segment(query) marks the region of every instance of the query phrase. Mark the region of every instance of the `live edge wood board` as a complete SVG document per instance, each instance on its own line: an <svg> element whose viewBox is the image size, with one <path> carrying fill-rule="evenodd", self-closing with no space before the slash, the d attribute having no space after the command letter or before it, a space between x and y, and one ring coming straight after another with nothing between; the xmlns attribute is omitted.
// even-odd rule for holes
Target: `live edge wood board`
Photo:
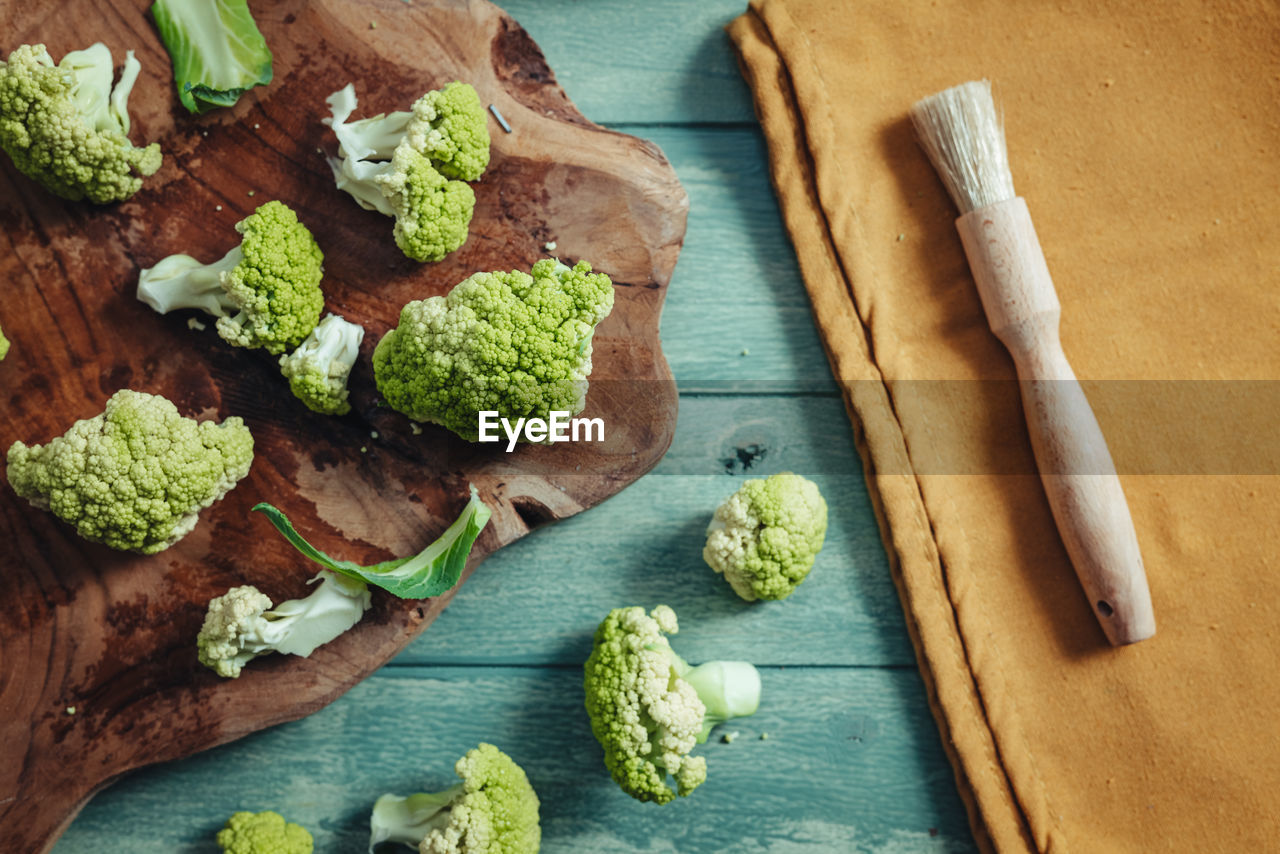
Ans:
<svg viewBox="0 0 1280 854"><path fill-rule="evenodd" d="M275 59L275 80L230 109L192 118L177 104L169 61L141 2L75 0L59 4L3 4L4 55L21 43L45 43L54 56L104 40L118 62L133 48L144 67L130 102L135 142L159 141L165 164L130 201L108 206L63 202L18 173L5 157L0 175L0 321L14 348L0 367L0 451L15 441L46 442L78 419L97 415L112 392L127 387L166 395L188 416L243 416L257 442L252 473L226 498L203 513L198 528L173 548L151 558L124 554L79 539L68 527L0 486L0 712L0 851L43 852L94 792L130 769L187 755L314 711L355 685L423 630L448 600L402 601L380 594L358 627L307 659L273 655L255 662L239 680L222 680L196 663L194 641L208 600L236 584L255 583L276 601L305 594L312 570L249 508L262 499L284 508L299 529L326 551L366 563L415 552L439 534L463 506L470 482L495 511L468 567L537 526L597 505L654 466L671 442L677 395L657 337L662 302L684 235L688 199L662 153L650 143L593 125L567 100L537 46L513 20L486 2L300 0L253 5ZM528 269L552 240L562 260L586 259L615 280L616 306L595 335L595 363L585 416L605 419L606 442L522 447L509 456L497 445L472 446L430 425L414 435L407 419L379 405L367 356L407 301L440 294L476 270ZM189 329L187 312L161 317L133 297L138 271L175 252L213 262L239 241L232 225L273 197L286 201L312 230L325 253L326 308L365 325L368 334L351 382L354 412L337 420L311 414L289 394L274 357L228 346L212 332ZM491 122L493 160L476 189L477 205L467 244L438 265L404 259L391 238L392 222L336 190L321 150L334 153L324 97L354 81L362 116L407 108L420 93L455 79L467 80L510 121L510 135Z"/></svg>

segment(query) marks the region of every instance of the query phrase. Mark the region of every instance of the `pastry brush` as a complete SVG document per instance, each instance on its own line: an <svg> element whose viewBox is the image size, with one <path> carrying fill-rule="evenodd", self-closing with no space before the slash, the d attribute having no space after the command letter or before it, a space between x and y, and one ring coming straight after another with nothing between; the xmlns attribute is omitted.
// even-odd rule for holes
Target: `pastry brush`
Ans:
<svg viewBox="0 0 1280 854"><path fill-rule="evenodd" d="M1100 427L1064 353L1059 336L1060 305L1024 199L1015 195L1003 129L992 99L989 81L967 82L921 100L911 108L911 117L921 143L961 213L956 224L991 330L1005 346L1014 360L1036 464L1060 535L1092 609L1112 645L1130 644L1153 636L1156 623L1138 542L1123 491Z"/></svg>

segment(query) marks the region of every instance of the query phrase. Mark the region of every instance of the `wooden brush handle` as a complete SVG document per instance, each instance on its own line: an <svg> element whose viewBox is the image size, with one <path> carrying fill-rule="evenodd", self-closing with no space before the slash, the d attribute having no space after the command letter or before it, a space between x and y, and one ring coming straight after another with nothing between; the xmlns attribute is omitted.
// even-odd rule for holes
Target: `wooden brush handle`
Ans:
<svg viewBox="0 0 1280 854"><path fill-rule="evenodd" d="M1006 345L1015 362L1021 389L1023 406L1040 475L1060 534L1091 606L1112 645L1138 642L1155 634L1154 614L1139 547L1123 491L1099 425L1061 347L1059 335L1060 305L1024 200L1017 198L969 212L956 221L992 332Z"/></svg>

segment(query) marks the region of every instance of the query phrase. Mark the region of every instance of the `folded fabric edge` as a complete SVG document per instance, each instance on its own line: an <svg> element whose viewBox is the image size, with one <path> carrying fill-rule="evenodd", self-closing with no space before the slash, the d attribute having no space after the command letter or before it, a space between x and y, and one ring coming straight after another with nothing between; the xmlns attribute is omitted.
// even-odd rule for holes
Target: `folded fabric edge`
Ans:
<svg viewBox="0 0 1280 854"><path fill-rule="evenodd" d="M753 8L731 23L727 29L737 51L742 72L752 90L770 154L771 172L786 225L793 241L825 349L843 391L873 505L930 704L979 848L984 851L1035 851L1027 824L999 757L994 738L967 657L954 610L943 581L944 569L915 475L879 475L878 471L911 472L904 436L884 381L878 370L819 201L809 148L789 74L765 23ZM851 344L847 349L832 346L836 338Z"/></svg>

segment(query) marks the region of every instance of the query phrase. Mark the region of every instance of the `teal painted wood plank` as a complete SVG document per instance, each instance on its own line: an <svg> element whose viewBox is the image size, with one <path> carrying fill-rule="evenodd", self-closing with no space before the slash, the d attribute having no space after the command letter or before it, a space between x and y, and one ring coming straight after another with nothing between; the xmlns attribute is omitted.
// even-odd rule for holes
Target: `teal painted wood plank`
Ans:
<svg viewBox="0 0 1280 854"><path fill-rule="evenodd" d="M608 777L582 707L579 668L390 668L380 671L331 706L305 720L261 733L220 749L129 778L96 798L54 849L57 854L95 854L104 850L148 854L211 854L216 827L234 810L274 808L313 831L318 854L363 852L370 804L384 791L440 790L452 783L454 759L483 739L507 750L525 768L543 803L544 854L615 854L634 851L695 853L818 852L825 854L956 854L971 851L965 821L933 730L920 681L915 671L810 668L764 669L762 705L756 716L721 728L741 733L731 745L719 742L719 730L701 750L708 760L708 782L691 796L662 807L630 800Z"/></svg>
<svg viewBox="0 0 1280 854"><path fill-rule="evenodd" d="M753 105L723 27L746 9L747 0L653 0L640 4L624 0L507 0L499 4L527 29L542 49L562 86L587 117L601 124L660 123L754 123Z"/></svg>
<svg viewBox="0 0 1280 854"><path fill-rule="evenodd" d="M836 387L812 319L811 308L769 178L766 152L759 129L649 128L636 131L662 146L691 198L686 240L669 289L661 324L664 349L682 391L835 392Z"/></svg>
<svg viewBox="0 0 1280 854"><path fill-rule="evenodd" d="M666 303L662 326L665 353L682 388L712 390L834 392L835 386L813 325L808 301L770 183L765 146L722 25L747 8L744 0L670 0L638 6L626 0L567 1L520 0L503 4L538 40L563 86L587 116L602 123L739 122L733 128L640 126L625 130L657 142L672 163L691 198L688 233ZM720 334L707 336L707 323L712 317Z"/></svg>
<svg viewBox="0 0 1280 854"><path fill-rule="evenodd" d="M794 397L683 395L680 399L676 433L671 447L652 473L656 475L769 473L788 470L803 474L861 474L862 469L842 400L834 397Z"/></svg>
<svg viewBox="0 0 1280 854"><path fill-rule="evenodd" d="M828 500L831 512L829 540L809 577L787 601L745 603L701 559L705 528L715 506L737 486L738 479L714 476L650 476L600 507L509 547L485 561L433 626L396 658L397 663L498 663L579 664L590 651L589 634L612 606L670 604L678 613L681 630L673 645L695 663L710 658L740 658L763 664L874 666L914 666L914 660L881 545L866 528L875 524L860 506L866 499L861 476L814 476ZM519 619L493 620L494 614L520 614Z"/></svg>
<svg viewBox="0 0 1280 854"><path fill-rule="evenodd" d="M833 398L682 397L673 447L654 472L602 505L530 536L491 556L466 583L434 625L399 656L396 662L420 664L579 664L590 650L584 639L612 606L669 604L676 608L682 628L675 645L691 660L731 656L765 664L912 666L914 659L841 401ZM706 527L714 508L746 479L788 470L813 478L830 504L827 542L810 575L791 597L781 602L744 603L701 559ZM523 615L518 621L492 619L493 613Z"/></svg>

